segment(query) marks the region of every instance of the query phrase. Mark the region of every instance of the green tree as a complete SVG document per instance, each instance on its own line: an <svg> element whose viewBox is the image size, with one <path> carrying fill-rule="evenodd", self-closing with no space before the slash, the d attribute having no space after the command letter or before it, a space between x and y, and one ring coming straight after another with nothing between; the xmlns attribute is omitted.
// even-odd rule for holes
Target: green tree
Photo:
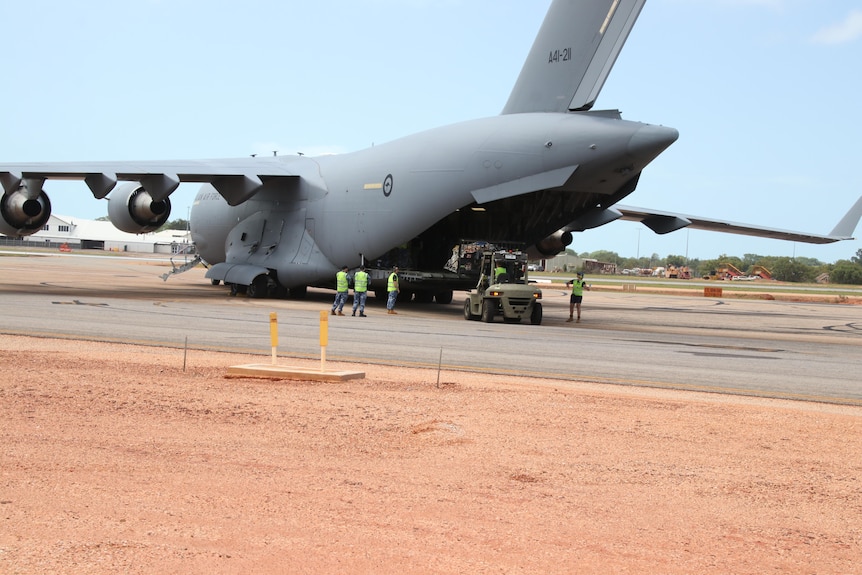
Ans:
<svg viewBox="0 0 862 575"><path fill-rule="evenodd" d="M771 271L774 267L775 263L778 258L774 256L762 256L753 264L762 266L766 268Z"/></svg>
<svg viewBox="0 0 862 575"><path fill-rule="evenodd" d="M702 277L712 273L717 269L718 264L718 260L701 260L697 266L691 265L692 275L698 277Z"/></svg>
<svg viewBox="0 0 862 575"><path fill-rule="evenodd" d="M188 220L184 219L177 219L169 221L159 229L166 230L188 230L190 225Z"/></svg>
<svg viewBox="0 0 862 575"><path fill-rule="evenodd" d="M735 256L730 256L726 254L722 254L717 259L701 260L692 260L688 264L692 271L692 274L697 276L712 275L727 264L730 264L744 272L744 267L743 260Z"/></svg>
<svg viewBox="0 0 862 575"><path fill-rule="evenodd" d="M761 265L767 268L766 264L762 263L762 259L763 261L765 257L757 254L744 254L741 262L743 267L740 267L741 270L748 272L752 266L757 265Z"/></svg>
<svg viewBox="0 0 862 575"><path fill-rule="evenodd" d="M621 259L618 253L613 251L603 250L598 250L589 253L586 257L602 262L609 263L618 263Z"/></svg>
<svg viewBox="0 0 862 575"><path fill-rule="evenodd" d="M741 271L743 271L746 267L742 259L736 256L730 256L726 254L723 254L718 257L719 263L719 267L729 264L732 265Z"/></svg>
<svg viewBox="0 0 862 575"><path fill-rule="evenodd" d="M771 270L773 278L780 281L795 282L809 282L814 281L815 275L815 268L799 262L792 258L782 257L776 259Z"/></svg>
<svg viewBox="0 0 862 575"><path fill-rule="evenodd" d="M640 267L637 259L633 257L628 257L622 259L621 263L619 264L622 269L631 269L636 267Z"/></svg>
<svg viewBox="0 0 862 575"><path fill-rule="evenodd" d="M860 250L857 250L856 255L851 258L852 262L856 263L857 264L862 264L862 249L858 249Z"/></svg>
<svg viewBox="0 0 862 575"><path fill-rule="evenodd" d="M806 257L802 256L794 257L794 261L810 267L816 267L824 264L822 262L816 258Z"/></svg>
<svg viewBox="0 0 862 575"><path fill-rule="evenodd" d="M665 262L667 266L674 266L678 267L686 265L686 257L679 255L669 255L665 258Z"/></svg>
<svg viewBox="0 0 862 575"><path fill-rule="evenodd" d="M838 260L830 273L830 283L859 285L862 284L862 264L845 260Z"/></svg>

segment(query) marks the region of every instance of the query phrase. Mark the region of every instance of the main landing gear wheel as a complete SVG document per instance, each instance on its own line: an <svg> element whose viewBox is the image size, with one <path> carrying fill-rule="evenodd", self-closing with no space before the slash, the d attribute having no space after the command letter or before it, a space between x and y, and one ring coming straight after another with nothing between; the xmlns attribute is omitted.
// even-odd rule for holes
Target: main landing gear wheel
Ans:
<svg viewBox="0 0 862 575"><path fill-rule="evenodd" d="M434 297L435 301L439 304L448 304L452 302L453 298L453 290L447 290L442 292L437 293Z"/></svg>
<svg viewBox="0 0 862 575"><path fill-rule="evenodd" d="M255 277L251 284L247 288L247 293L248 297L258 299L267 297L268 293L268 277L265 275L260 275Z"/></svg>

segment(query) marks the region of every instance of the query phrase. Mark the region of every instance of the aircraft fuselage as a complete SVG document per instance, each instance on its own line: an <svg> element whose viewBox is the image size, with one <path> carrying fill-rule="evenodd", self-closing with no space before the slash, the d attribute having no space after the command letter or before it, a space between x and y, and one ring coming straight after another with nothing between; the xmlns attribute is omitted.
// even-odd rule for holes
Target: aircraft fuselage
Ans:
<svg viewBox="0 0 862 575"><path fill-rule="evenodd" d="M236 260L276 270L279 282L286 286L311 284L333 274L341 265L358 266L364 257L373 259L395 246L409 241L456 212L467 209L462 226L449 227L444 242L453 244L481 226L489 233L504 233L508 219L529 223L528 237L539 240L558 230L560 225L618 192L678 136L676 130L628 121L598 113L528 113L491 117L438 128L348 154L310 158L302 156L283 158L300 177L289 185L267 186L240 206L230 206L210 185L202 186L191 212L192 237L205 261L212 264ZM526 194L537 194L537 200L519 205L517 214L502 214L500 206ZM544 193L567 198L552 211L539 197ZM477 223L490 212L500 219L500 226ZM249 260L249 251L261 252Z"/></svg>

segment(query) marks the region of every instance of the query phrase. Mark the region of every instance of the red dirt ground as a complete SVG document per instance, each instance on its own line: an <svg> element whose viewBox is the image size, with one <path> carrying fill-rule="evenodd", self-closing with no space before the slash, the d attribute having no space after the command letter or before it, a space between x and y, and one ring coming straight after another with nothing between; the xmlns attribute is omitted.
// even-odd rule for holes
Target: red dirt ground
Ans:
<svg viewBox="0 0 862 575"><path fill-rule="evenodd" d="M289 382L224 378L227 366L260 360L238 355L193 352L183 372L181 351L4 336L0 385L0 573L9 574L56 573L582 573L819 573L859 573L862 559L862 409L811 404L451 372L444 372L439 387L436 372L378 366L332 365L332 369L362 369L368 377L341 383Z"/></svg>

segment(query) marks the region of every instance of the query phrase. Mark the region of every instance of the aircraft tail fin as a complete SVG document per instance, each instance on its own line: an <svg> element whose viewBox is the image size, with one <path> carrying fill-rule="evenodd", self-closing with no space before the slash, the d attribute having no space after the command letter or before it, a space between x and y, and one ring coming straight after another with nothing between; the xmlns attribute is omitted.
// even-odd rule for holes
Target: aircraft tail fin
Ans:
<svg viewBox="0 0 862 575"><path fill-rule="evenodd" d="M851 239L862 215L862 195L860 197L835 227L829 235L840 238Z"/></svg>
<svg viewBox="0 0 862 575"><path fill-rule="evenodd" d="M547 14L502 114L534 112L564 112L570 110L589 110L595 101L646 0L554 0Z"/></svg>

